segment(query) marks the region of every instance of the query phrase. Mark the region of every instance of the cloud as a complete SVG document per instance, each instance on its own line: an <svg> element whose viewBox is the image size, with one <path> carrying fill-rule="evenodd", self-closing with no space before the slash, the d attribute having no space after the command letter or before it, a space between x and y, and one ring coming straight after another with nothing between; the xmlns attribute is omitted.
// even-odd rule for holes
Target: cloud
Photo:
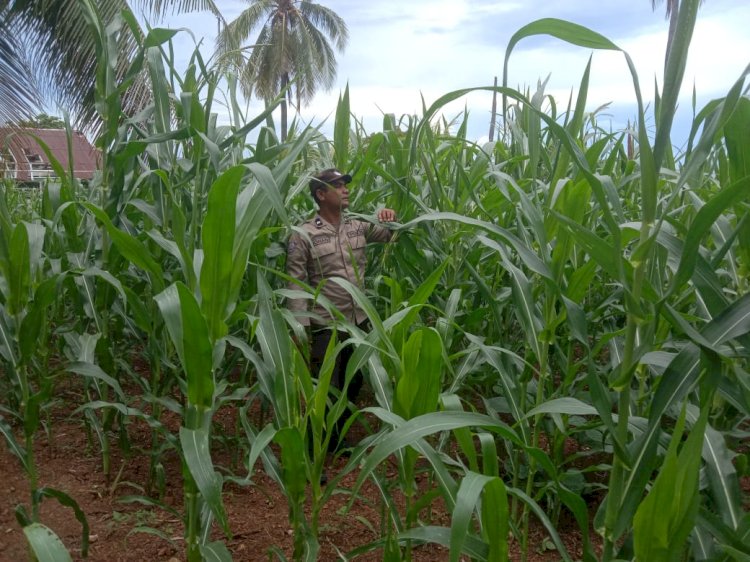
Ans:
<svg viewBox="0 0 750 562"><path fill-rule="evenodd" d="M320 92L310 106L302 109L303 120L332 119L339 94L349 83L352 112L374 129L382 126L382 113L422 114L422 95L428 106L442 95L458 89L492 84L493 76L501 77L506 45L514 32L534 19L551 17L569 20L603 34L630 54L636 67L646 104L653 100L654 80L661 84L668 23L660 6L655 13L648 1L612 0L535 0L508 2L496 0L380 0L376 2L352 2L348 0L319 0L343 17L350 30L350 43L345 53L338 56L339 67L337 84L331 92ZM556 98L559 110L564 108L571 94L575 97L587 62L593 56L587 108L591 111L607 103L613 124L624 124L636 113L633 81L622 53L597 51L575 47L548 35L523 39L514 49L509 65L509 86L535 90L538 81L550 77L545 91ZM725 93L747 65L750 40L745 28L750 18L750 4L726 0L710 0L700 10L686 71L681 100L681 111L687 111L694 83L701 103ZM482 92L463 97L448 107L449 118L469 106L477 131L486 131L492 94ZM205 52L211 53L216 26L207 25L205 13L187 25L208 35ZM240 0L226 0L221 6L229 20L247 6Z"/></svg>

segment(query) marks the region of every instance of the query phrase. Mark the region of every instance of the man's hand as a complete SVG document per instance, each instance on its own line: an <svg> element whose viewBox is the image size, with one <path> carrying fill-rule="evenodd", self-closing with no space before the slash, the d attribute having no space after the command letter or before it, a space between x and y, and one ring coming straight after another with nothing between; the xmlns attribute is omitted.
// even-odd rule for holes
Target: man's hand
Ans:
<svg viewBox="0 0 750 562"><path fill-rule="evenodd" d="M396 213L394 210L386 208L378 210L377 217L380 222L396 222Z"/></svg>

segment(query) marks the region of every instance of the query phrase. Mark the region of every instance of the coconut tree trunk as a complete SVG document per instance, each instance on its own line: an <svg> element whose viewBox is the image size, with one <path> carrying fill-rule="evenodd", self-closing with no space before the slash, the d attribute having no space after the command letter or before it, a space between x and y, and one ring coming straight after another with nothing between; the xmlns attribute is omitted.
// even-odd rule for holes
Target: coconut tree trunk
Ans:
<svg viewBox="0 0 750 562"><path fill-rule="evenodd" d="M284 94L280 105L281 113L281 141L284 142L287 136L288 123L287 110L288 105L287 100L289 93L286 89L289 83L289 73L283 73L281 80L281 88Z"/></svg>

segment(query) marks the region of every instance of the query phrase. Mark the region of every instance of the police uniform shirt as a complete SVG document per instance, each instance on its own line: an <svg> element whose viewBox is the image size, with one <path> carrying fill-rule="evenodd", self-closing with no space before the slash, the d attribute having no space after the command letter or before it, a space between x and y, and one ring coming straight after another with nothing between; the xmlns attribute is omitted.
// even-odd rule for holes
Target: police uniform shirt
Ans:
<svg viewBox="0 0 750 562"><path fill-rule="evenodd" d="M330 277L342 277L363 290L366 264L366 245L370 242L389 242L393 232L383 227L354 219L343 217L338 229L318 215L300 226L308 236L306 238L296 231L290 236L287 247L287 273L292 277L306 282L315 289L324 280L321 292L349 321L358 324L366 320L366 315L356 304L348 291L335 282L330 281ZM302 325L310 325L310 318L297 314L307 310L307 299L289 299L288 308L295 314ZM332 317L320 304L314 303L311 311L329 321ZM290 282L287 288L300 290L296 284Z"/></svg>

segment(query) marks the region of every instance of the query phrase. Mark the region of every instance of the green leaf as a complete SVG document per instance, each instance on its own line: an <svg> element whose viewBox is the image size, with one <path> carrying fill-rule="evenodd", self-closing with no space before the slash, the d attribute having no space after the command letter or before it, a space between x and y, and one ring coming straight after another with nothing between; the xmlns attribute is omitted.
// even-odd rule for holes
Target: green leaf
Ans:
<svg viewBox="0 0 750 562"><path fill-rule="evenodd" d="M734 454L727 445L725 437L722 433L707 425L703 444L702 453L706 468L711 496L716 504L718 512L724 522L733 529L739 528L743 513L740 502L741 494L738 476L733 461Z"/></svg>
<svg viewBox="0 0 750 562"><path fill-rule="evenodd" d="M547 413L556 414L579 415L598 415L598 410L589 404L585 403L578 399L570 397L563 397L550 400L534 408L527 413L525 417L532 417L538 414L543 414Z"/></svg>
<svg viewBox="0 0 750 562"><path fill-rule="evenodd" d="M293 503L303 502L307 482L306 473L306 457L304 449L304 442L299 430L293 427L281 428L275 435L274 439L281 447L282 473L284 492Z"/></svg>
<svg viewBox="0 0 750 562"><path fill-rule="evenodd" d="M589 49L610 50L620 50L620 48L605 37L581 25L554 18L543 18L530 23L522 27L512 35L506 48L506 62L514 47L521 39L537 35L549 35L578 46Z"/></svg>
<svg viewBox="0 0 750 562"><path fill-rule="evenodd" d="M555 489L564 505L568 508L575 518L582 536L584 554L583 559L586 562L595 562L597 558L591 547L589 536L589 507L586 501L580 494L572 492L560 483L556 483Z"/></svg>
<svg viewBox="0 0 750 562"><path fill-rule="evenodd" d="M228 519L223 504L221 494L223 480L220 474L214 470L210 453L208 432L205 428L189 429L183 426L179 431L182 453L191 475L200 491L203 498L220 524L225 533L229 533Z"/></svg>
<svg viewBox="0 0 750 562"><path fill-rule="evenodd" d="M699 472L701 461L701 448L708 412L707 407L693 428L679 453L677 449L683 438L684 411L675 428L669 448L659 473L648 495L638 508L633 520L634 547L637 559L658 562L677 562L683 559L685 544L694 526L699 507L700 497L698 487Z"/></svg>
<svg viewBox="0 0 750 562"><path fill-rule="evenodd" d="M418 541L438 544L450 549L452 529L434 526L422 526L400 532L398 538L399 542L408 541ZM472 558L481 561L488 561L488 548L486 544L476 537L470 535L465 537L463 547L463 552Z"/></svg>
<svg viewBox="0 0 750 562"><path fill-rule="evenodd" d="M503 481L498 477L494 477L485 484L482 502L482 531L489 544L488 562L505 562L508 558L508 541L510 516L508 507L507 494Z"/></svg>
<svg viewBox="0 0 750 562"><path fill-rule="evenodd" d="M624 530L636 509L648 480L648 474L653 463L656 447L656 443L661 427L661 419L668 409L680 403L696 384L701 371L701 353L695 344L688 344L676 355L662 375L655 393L651 401L648 428L632 446L634 452L630 473L626 480L623 505L618 517L618 529ZM730 305L702 329L700 333L714 348L731 339L736 338L750 331L750 293Z"/></svg>
<svg viewBox="0 0 750 562"><path fill-rule="evenodd" d="M706 532L714 538L719 549L730 552L734 555L734 560L743 560L750 559L750 518L750 514L746 513L745 514L739 528L735 529L728 526L715 514L709 510L707 506L701 506L698 516L698 525L700 529Z"/></svg>
<svg viewBox="0 0 750 562"><path fill-rule="evenodd" d="M410 419L417 416L431 412L436 409L441 386L441 378L443 363L443 348L440 336L434 328L422 328L412 333L403 350L403 371L396 387L396 398L394 411L405 419Z"/></svg>
<svg viewBox="0 0 750 562"><path fill-rule="evenodd" d="M20 223L16 225L11 236L10 245L8 285L9 294L7 298L8 312L13 315L17 314L22 311L29 299L31 282L30 248L28 232L24 224Z"/></svg>
<svg viewBox="0 0 750 562"><path fill-rule="evenodd" d="M5 437L9 450L17 457L26 473L29 474L29 466L27 462L26 451L18 442L12 429L5 419L0 415L0 432Z"/></svg>
<svg viewBox="0 0 750 562"><path fill-rule="evenodd" d="M434 291L440 281L445 270L450 263L447 259L433 271L430 274L411 295L408 300L407 305L410 309L406 316L393 328L391 340L399 347L401 341L405 340L405 335L411 329L415 322L423 305L425 304ZM392 290L400 293L400 288L394 279L392 282ZM392 307L401 302L401 298L394 301L392 298Z"/></svg>
<svg viewBox="0 0 750 562"><path fill-rule="evenodd" d="M292 347L291 339L282 315L274 306L271 290L264 276L259 270L257 278L258 283L260 310L260 321L256 333L265 361L270 367L274 375L273 380L274 392L272 405L278 420L280 427L292 426L296 424L295 420L298 413L298 402L294 377Z"/></svg>
<svg viewBox="0 0 750 562"><path fill-rule="evenodd" d="M169 87L164 67L164 59L158 46L144 48L150 78L152 109L150 122L152 135L164 135L172 132L172 125ZM156 167L167 170L172 168L173 162L174 140L166 140L162 142L152 142L147 149L149 153L156 162Z"/></svg>
<svg viewBox="0 0 750 562"><path fill-rule="evenodd" d="M523 442L527 445L531 443L530 434L530 429L523 409L520 391L516 379L508 370L503 363L500 355L501 351L497 348L485 345L480 339L475 336L467 335L468 339L480 348L484 356L492 367L494 368L499 377L499 381L503 388L503 396L506 400L510 408L511 414L516 422L518 422Z"/></svg>
<svg viewBox="0 0 750 562"><path fill-rule="evenodd" d="M481 509L482 517L482 529L484 537L491 538L488 560L495 561L507 560L507 540L509 523L507 498L505 494L505 488L501 480L497 477L491 477L469 471L463 477L456 498L456 503L452 515L450 550L450 562L458 562L464 549L464 543L470 528L473 513L478 507L480 495L485 491Z"/></svg>
<svg viewBox="0 0 750 562"><path fill-rule="evenodd" d="M55 300L58 294L58 282L63 276L53 275L45 280L36 287L33 298L26 315L23 319L19 331L19 348L21 356L24 361L29 361L38 350L40 345L44 344L43 337L46 341L46 335L43 331L47 329L47 323L45 322L46 310Z"/></svg>
<svg viewBox="0 0 750 562"><path fill-rule="evenodd" d="M519 499L529 507L546 530L564 562L572 562L571 558L560 538L559 534L547 515L537 502L536 502L522 491L516 488L507 488L507 493Z"/></svg>
<svg viewBox="0 0 750 562"><path fill-rule="evenodd" d="M155 297L187 378L188 400L190 404L207 408L212 408L214 386L213 375L213 349L209 338L208 327L195 298L183 283L177 281Z"/></svg>
<svg viewBox="0 0 750 562"><path fill-rule="evenodd" d="M699 251L702 239L723 212L736 203L747 197L748 189L750 189L750 177L746 177L729 186L725 187L714 196L704 205L700 209L691 223L686 235L680 258L678 269L673 278L669 290L663 298L664 301L687 282L693 274L700 256Z"/></svg>
<svg viewBox="0 0 750 562"><path fill-rule="evenodd" d="M516 251L520 258L527 267L536 273L547 279L553 280L553 276L547 265L520 240L509 231L492 223L476 219L455 213L449 212L435 212L422 215L398 227L394 227L394 230L410 230L419 223L431 221L452 221L476 227L486 231L497 236Z"/></svg>
<svg viewBox="0 0 750 562"><path fill-rule="evenodd" d="M661 100L658 105L656 135L654 143L654 151L655 171L661 167L664 156L671 148L670 135L687 62L689 47L695 26L700 0L684 0L673 6L678 10L677 19L664 70L664 82Z"/></svg>
<svg viewBox="0 0 750 562"><path fill-rule="evenodd" d="M741 97L724 127L724 135L727 151L730 177L734 183L750 178L750 99L746 97Z"/></svg>
<svg viewBox="0 0 750 562"><path fill-rule="evenodd" d="M312 411L308 410L308 414L315 438L320 439L323 433L323 426L327 411L326 404L329 396L330 384L333 371L339 354L346 344L342 342L337 343L337 333L334 329L333 334L328 343L322 365L318 372L318 380L312 400Z"/></svg>
<svg viewBox="0 0 750 562"><path fill-rule="evenodd" d="M143 270L153 275L153 280L155 291L159 291L163 284L163 272L160 265L153 258L147 248L141 241L127 233L115 227L107 214L101 209L90 203L82 204L99 220L103 223L113 242L117 247L121 254L128 260Z"/></svg>
<svg viewBox="0 0 750 562"><path fill-rule="evenodd" d="M69 371L90 378L103 381L114 390L118 399L124 402L126 401L126 397L118 381L106 373L96 364L83 362L73 362L68 368Z"/></svg>
<svg viewBox="0 0 750 562"><path fill-rule="evenodd" d="M351 118L349 96L349 87L347 82L343 95L339 98L336 111L333 142L334 150L334 160L336 167L342 170L347 170L349 162L350 122Z"/></svg>
<svg viewBox="0 0 750 562"><path fill-rule="evenodd" d="M33 523L23 528L24 533L31 547L38 562L72 562L70 555L62 542L59 538L51 529L40 523Z"/></svg>
<svg viewBox="0 0 750 562"><path fill-rule="evenodd" d="M160 28L153 28L149 30L142 47L145 49L152 47L157 47L167 42L180 32L181 30Z"/></svg>
<svg viewBox="0 0 750 562"><path fill-rule="evenodd" d="M235 215L239 186L245 172L245 168L237 165L221 175L214 183L209 191L207 212L202 229L202 238L204 257L200 275L200 285L202 300L201 306L208 324L211 340L215 341L227 334L225 319L229 312L230 285L233 271L233 255L235 240Z"/></svg>
<svg viewBox="0 0 750 562"><path fill-rule="evenodd" d="M72 509L76 518L82 526L81 534L81 554L83 558L87 558L89 545L89 534L90 530L88 522L84 512L78 503L69 495L59 490L47 487L43 487L34 491L34 502L38 504L45 497L49 497L57 500L61 505Z"/></svg>
<svg viewBox="0 0 750 562"><path fill-rule="evenodd" d="M215 541L208 544L200 545L200 551L203 558L204 562L232 562L232 558L231 554L224 543L220 541Z"/></svg>
<svg viewBox="0 0 750 562"><path fill-rule="evenodd" d="M555 213L555 216L572 236L577 244L586 251L597 264L612 278L617 279L621 278L620 271L621 263L620 252L599 235L582 225L574 221L563 215Z"/></svg>
<svg viewBox="0 0 750 562"><path fill-rule="evenodd" d="M388 456L405 447L413 444L426 436L445 431L451 431L457 428L478 426L498 434L521 447L521 441L512 429L502 422L486 415L467 412L442 411L426 414L405 422L379 441L377 445L364 460L357 482L357 489L368 475L380 465ZM366 411L375 411L369 407Z"/></svg>

